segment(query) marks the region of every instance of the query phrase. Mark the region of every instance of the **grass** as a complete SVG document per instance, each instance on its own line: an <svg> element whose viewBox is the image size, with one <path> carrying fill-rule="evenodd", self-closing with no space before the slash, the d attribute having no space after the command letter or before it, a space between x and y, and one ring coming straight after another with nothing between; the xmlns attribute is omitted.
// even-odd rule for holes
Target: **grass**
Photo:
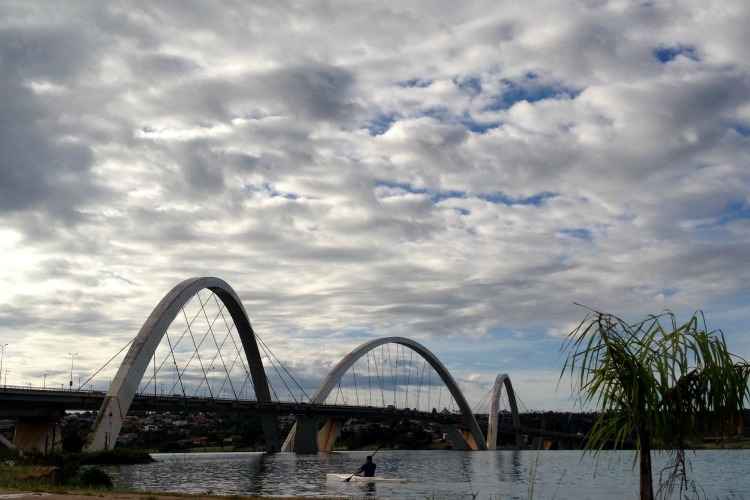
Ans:
<svg viewBox="0 0 750 500"><path fill-rule="evenodd" d="M42 468L38 466L0 466L0 487L28 487L29 484L36 486L47 485L52 484L47 481L40 480L24 479L24 477L31 477L37 474Z"/></svg>

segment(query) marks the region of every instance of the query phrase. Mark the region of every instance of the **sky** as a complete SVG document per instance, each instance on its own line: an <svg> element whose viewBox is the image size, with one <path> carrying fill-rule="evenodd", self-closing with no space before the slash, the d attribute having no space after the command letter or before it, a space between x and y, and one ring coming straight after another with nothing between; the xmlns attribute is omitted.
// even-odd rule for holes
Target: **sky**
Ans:
<svg viewBox="0 0 750 500"><path fill-rule="evenodd" d="M315 384L349 350L371 338L395 335L416 339L439 355L470 397L484 393L498 373L508 372L527 408L566 409L576 406L568 386L557 384L564 357L562 339L587 314L580 304L633 320L670 308L682 319L703 309L710 327L723 329L731 350L750 359L750 29L750 4L744 1L412 2L192 2L37 2L5 0L0 7L0 344L7 344L7 384L63 383L74 351L77 372L90 373L133 337L158 300L181 280L194 276L220 276L237 290L258 333L291 370Z"/></svg>

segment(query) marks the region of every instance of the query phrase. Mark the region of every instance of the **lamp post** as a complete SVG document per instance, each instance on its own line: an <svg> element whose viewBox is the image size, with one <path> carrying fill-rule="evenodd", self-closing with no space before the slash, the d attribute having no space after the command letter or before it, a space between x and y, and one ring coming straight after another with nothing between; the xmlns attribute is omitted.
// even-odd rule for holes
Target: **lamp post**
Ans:
<svg viewBox="0 0 750 500"><path fill-rule="evenodd" d="M0 345L0 378L2 378L3 373L3 369L5 354L8 345L7 343L5 344Z"/></svg>
<svg viewBox="0 0 750 500"><path fill-rule="evenodd" d="M46 389L46 378L47 374L46 371L43 375L43 389Z"/></svg>
<svg viewBox="0 0 750 500"><path fill-rule="evenodd" d="M73 379L73 374L74 360L78 353L69 352L68 354L70 355L71 359L70 379L69 380L69 390L72 391Z"/></svg>

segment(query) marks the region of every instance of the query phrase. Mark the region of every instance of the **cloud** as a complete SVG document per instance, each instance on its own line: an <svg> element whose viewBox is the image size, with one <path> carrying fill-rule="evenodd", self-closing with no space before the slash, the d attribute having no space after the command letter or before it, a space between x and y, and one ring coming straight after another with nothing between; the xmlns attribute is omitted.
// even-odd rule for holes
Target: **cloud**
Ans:
<svg viewBox="0 0 750 500"><path fill-rule="evenodd" d="M65 86L88 57L84 39L71 29L45 28L35 31L3 27L0 31L0 81L3 95L0 101L0 148L3 152L0 161L0 212L7 213L40 210L52 218L66 220L81 218L78 209L103 194L91 170L93 156L90 148L54 114L58 101L65 98ZM64 61L71 58L70 65Z"/></svg>
<svg viewBox="0 0 750 500"><path fill-rule="evenodd" d="M671 307L683 316L701 307L742 355L750 356L746 333L749 177L750 73L746 4L734 1L721 11L687 0L677 9L654 3L579 2L568 6L420 3L399 7L381 4L229 5L137 3L131 6L6 4L0 7L0 246L5 264L0 271L0 332L11 345L11 378L23 383L47 369L65 373L69 360L58 354L60 341L81 352L80 371L92 369L130 339L165 292L188 275L218 275L237 288L256 328L279 356L300 372L309 390L342 355L366 339L391 334L417 338L435 351L478 398L497 372L518 373L523 398L539 406L571 404L548 383L559 360L559 337L584 315L574 301L632 318Z"/></svg>

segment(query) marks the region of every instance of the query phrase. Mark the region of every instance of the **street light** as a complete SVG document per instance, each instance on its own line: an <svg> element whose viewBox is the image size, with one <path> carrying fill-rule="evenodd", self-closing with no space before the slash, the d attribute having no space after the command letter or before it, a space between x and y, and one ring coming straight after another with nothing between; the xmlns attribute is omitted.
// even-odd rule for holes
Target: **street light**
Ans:
<svg viewBox="0 0 750 500"><path fill-rule="evenodd" d="M47 374L46 371L43 375L43 389L46 389L46 378Z"/></svg>
<svg viewBox="0 0 750 500"><path fill-rule="evenodd" d="M73 379L73 369L75 356L76 356L80 353L75 353L69 352L68 354L71 358L71 367L70 372L69 387L70 391L72 391Z"/></svg>
<svg viewBox="0 0 750 500"><path fill-rule="evenodd" d="M5 344L0 345L0 378L2 378L3 370L3 366L5 355L6 349L8 345L7 343Z"/></svg>

